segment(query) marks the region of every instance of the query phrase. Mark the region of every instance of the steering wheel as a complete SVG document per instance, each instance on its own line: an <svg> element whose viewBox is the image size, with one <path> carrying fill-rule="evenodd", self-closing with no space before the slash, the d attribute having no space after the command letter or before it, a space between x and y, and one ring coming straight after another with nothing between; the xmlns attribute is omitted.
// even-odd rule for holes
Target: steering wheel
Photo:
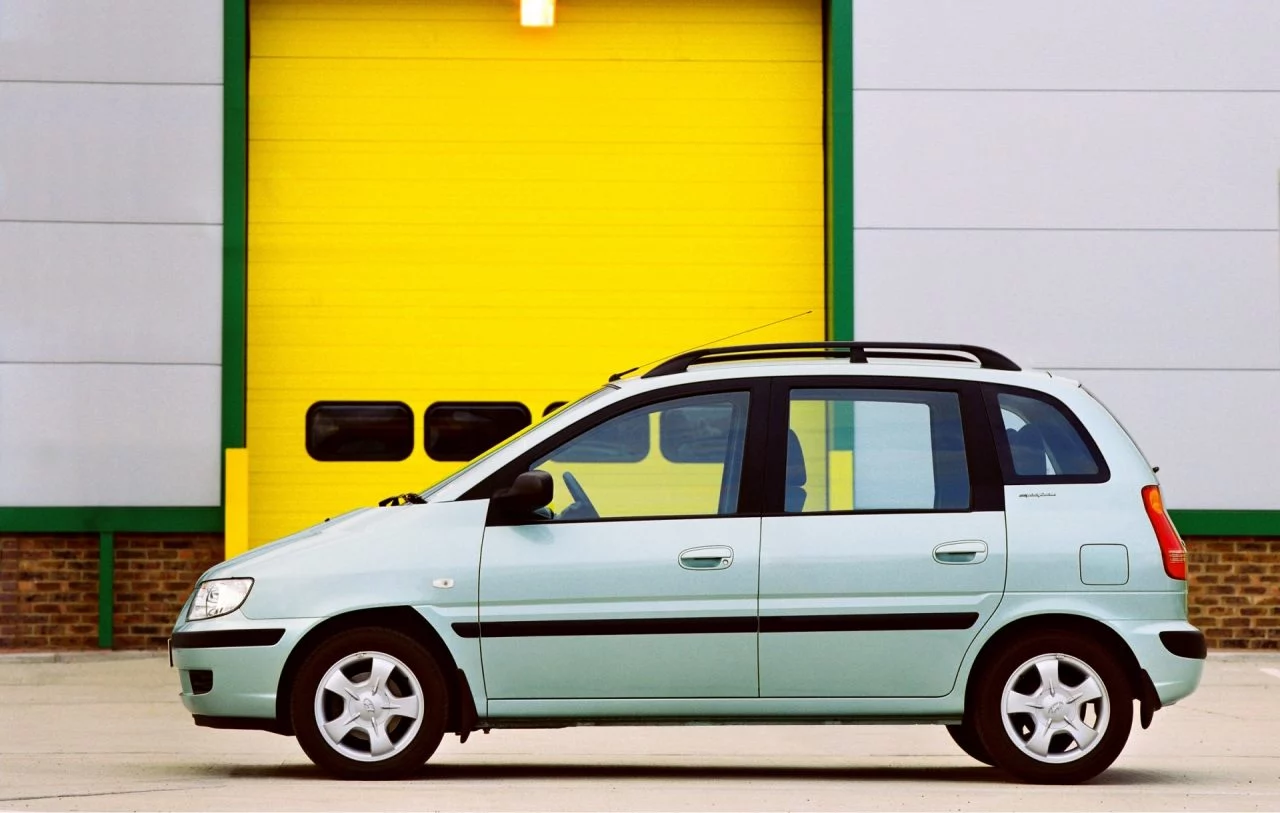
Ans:
<svg viewBox="0 0 1280 813"><path fill-rule="evenodd" d="M558 515L560 519L594 519L599 518L598 512L575 476L567 470L562 473L562 478L574 502Z"/></svg>

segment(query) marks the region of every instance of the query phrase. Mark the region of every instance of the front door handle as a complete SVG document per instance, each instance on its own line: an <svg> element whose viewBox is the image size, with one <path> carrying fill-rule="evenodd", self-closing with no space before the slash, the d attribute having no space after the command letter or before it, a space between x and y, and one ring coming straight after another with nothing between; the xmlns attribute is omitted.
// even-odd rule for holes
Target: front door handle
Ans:
<svg viewBox="0 0 1280 813"><path fill-rule="evenodd" d="M683 551L679 554L678 560L681 567L690 570L718 570L727 568L732 564L734 552L732 548L727 546L710 546L690 549Z"/></svg>
<svg viewBox="0 0 1280 813"><path fill-rule="evenodd" d="M988 550L987 544L983 541L977 540L964 540L941 544L933 549L933 557L935 561L944 564L977 564L983 562L987 558Z"/></svg>

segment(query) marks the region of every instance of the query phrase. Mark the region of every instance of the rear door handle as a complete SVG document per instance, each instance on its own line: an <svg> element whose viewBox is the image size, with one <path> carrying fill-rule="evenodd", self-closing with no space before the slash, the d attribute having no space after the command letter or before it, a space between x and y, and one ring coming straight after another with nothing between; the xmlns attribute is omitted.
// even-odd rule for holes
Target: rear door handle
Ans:
<svg viewBox="0 0 1280 813"><path fill-rule="evenodd" d="M679 554L678 560L681 567L690 570L718 570L727 568L732 564L734 552L732 548L727 546L709 546L685 550Z"/></svg>
<svg viewBox="0 0 1280 813"><path fill-rule="evenodd" d="M988 550L987 544L983 541L977 540L963 540L940 544L933 549L933 557L935 561L944 564L977 564L983 562L987 558Z"/></svg>

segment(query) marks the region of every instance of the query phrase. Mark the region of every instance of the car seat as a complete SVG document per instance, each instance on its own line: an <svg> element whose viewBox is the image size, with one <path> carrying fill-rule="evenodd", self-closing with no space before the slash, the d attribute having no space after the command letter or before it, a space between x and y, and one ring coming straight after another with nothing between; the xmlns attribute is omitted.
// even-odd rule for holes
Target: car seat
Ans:
<svg viewBox="0 0 1280 813"><path fill-rule="evenodd" d="M807 481L807 475L802 446L797 435L794 430L788 429L788 446L786 470L785 511L789 513L801 513L807 498L807 493L804 487Z"/></svg>

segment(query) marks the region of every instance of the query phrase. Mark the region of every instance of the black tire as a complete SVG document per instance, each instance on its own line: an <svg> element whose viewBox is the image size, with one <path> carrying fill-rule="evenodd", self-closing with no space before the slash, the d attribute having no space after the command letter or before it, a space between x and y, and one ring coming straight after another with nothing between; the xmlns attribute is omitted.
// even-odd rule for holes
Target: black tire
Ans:
<svg viewBox="0 0 1280 813"><path fill-rule="evenodd" d="M294 732L305 753L319 767L340 779L397 779L421 767L438 747L446 727L450 697L440 666L426 648L401 632L380 628L361 628L341 632L320 644L301 664L290 694L290 713ZM321 691L321 683L328 681L331 688Z"/></svg>
<svg viewBox="0 0 1280 813"><path fill-rule="evenodd" d="M1133 719L1133 689L1116 655L1106 647L1075 632L1044 630L1012 643L990 661L980 674L973 719L976 734L995 766L1022 781L1047 784L1072 784L1092 779L1110 766L1121 752L1128 739ZM1027 711L1005 710L1006 691L1010 698L1028 697ZM1046 687L1045 673L1057 681L1057 690Z"/></svg>
<svg viewBox="0 0 1280 813"><path fill-rule="evenodd" d="M968 722L957 725L946 725L946 729L951 738L966 754L979 762L988 766L993 766L994 762L980 740L973 725Z"/></svg>

